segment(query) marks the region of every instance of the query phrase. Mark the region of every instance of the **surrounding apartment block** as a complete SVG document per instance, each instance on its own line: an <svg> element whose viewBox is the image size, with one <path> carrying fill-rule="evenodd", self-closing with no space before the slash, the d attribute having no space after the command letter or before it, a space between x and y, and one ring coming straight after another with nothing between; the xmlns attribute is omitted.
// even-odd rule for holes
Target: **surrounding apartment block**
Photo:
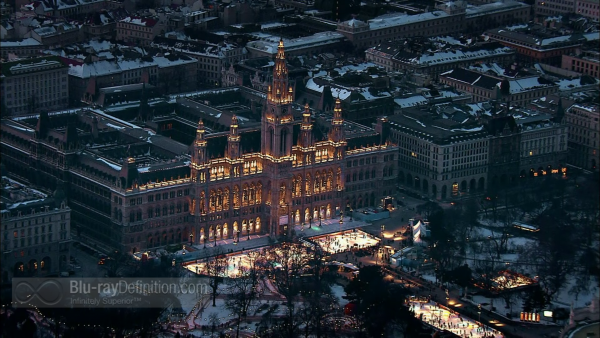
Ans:
<svg viewBox="0 0 600 338"><path fill-rule="evenodd" d="M122 41L128 44L139 46L149 46L157 35L164 33L164 26L157 18L139 17L127 17L117 22L117 31L116 38L118 41Z"/></svg>
<svg viewBox="0 0 600 338"><path fill-rule="evenodd" d="M95 102L100 89L104 88L130 84L149 83L160 88L164 94L179 91L191 91L196 89L198 78L198 63L196 59L183 55L168 54L168 55L142 56L131 52L131 58L113 56L110 60L104 58L95 58L95 61L87 62L79 62L75 60L68 60L70 65L69 72L70 96L74 105L82 100L86 102Z"/></svg>
<svg viewBox="0 0 600 338"><path fill-rule="evenodd" d="M514 112L517 114L515 120L519 128L521 134L520 141L520 169L519 178L534 177L548 175L563 175L562 169L566 163L568 149L567 142L569 131L569 127L562 123L555 121L553 116L549 114L540 114L530 111L522 110L519 112Z"/></svg>
<svg viewBox="0 0 600 338"><path fill-rule="evenodd" d="M345 47L345 39L344 35L337 32L325 31L327 32L318 32L311 36L303 37L292 39L283 39L286 45L286 49L289 48L289 56L317 55L323 53L328 53L340 51ZM265 57L275 57L279 40L279 36L270 36L246 43L246 48L250 58Z"/></svg>
<svg viewBox="0 0 600 338"><path fill-rule="evenodd" d="M599 0L536 0L535 5L535 16L550 16L575 13L591 19L595 21L599 20Z"/></svg>
<svg viewBox="0 0 600 338"><path fill-rule="evenodd" d="M64 192L56 191L54 197L49 197L45 194L5 177L1 177L2 188L1 219L2 237L1 241L2 269L2 283L9 283L13 277L35 277L58 276L59 272L65 271L69 268L71 239L70 226L71 211L64 198Z"/></svg>
<svg viewBox="0 0 600 338"><path fill-rule="evenodd" d="M599 68L600 62L600 52L593 50L586 50L579 53L575 53L568 55L562 55L562 63L561 68L577 72L578 73L591 76L596 78L600 78Z"/></svg>
<svg viewBox="0 0 600 338"><path fill-rule="evenodd" d="M575 104L566 110L564 118L564 122L568 125L569 129L568 148L569 146L569 156L568 160L570 164L588 170L597 171L600 160L600 139L599 135L600 131L599 126L599 109L598 105L584 104Z"/></svg>
<svg viewBox="0 0 600 338"><path fill-rule="evenodd" d="M551 16L559 14L567 14L575 12L575 0L535 0L534 12L536 16Z"/></svg>
<svg viewBox="0 0 600 338"><path fill-rule="evenodd" d="M488 168L488 150L489 146L488 133L478 121L471 120L466 124L436 115L432 115L427 108L415 108L406 110L402 114L386 117L389 124L389 137L392 142L398 144L400 152L398 162L399 168L398 179L401 184L408 188L419 192L431 198L442 200L457 198L467 193L484 192L487 186Z"/></svg>
<svg viewBox="0 0 600 338"><path fill-rule="evenodd" d="M44 47L40 42L33 38L24 38L26 39L14 40L3 40L0 44L0 55L3 60L8 60L9 54L13 54L17 57L30 57L34 56L39 55Z"/></svg>
<svg viewBox="0 0 600 338"><path fill-rule="evenodd" d="M506 46L516 50L518 59L525 62L533 62L549 64L555 66L560 66L562 55L573 53L585 43L598 40L599 36L598 32L581 34L579 33L569 35L553 36L539 36L517 30L512 30L509 28L496 28L485 32L491 41L497 41Z"/></svg>
<svg viewBox="0 0 600 338"><path fill-rule="evenodd" d="M31 37L38 41L43 45L45 49L51 49L65 46L83 41L84 37L83 30L76 24L64 22L57 23L46 25L32 30L25 34L25 38Z"/></svg>
<svg viewBox="0 0 600 338"><path fill-rule="evenodd" d="M420 53L412 52L408 51L399 44L391 42L387 42L371 48L367 49L365 53L367 62L368 60L390 71L404 71L429 75L436 79L440 73L459 67L466 67L478 63L494 62L505 66L510 64L514 61L515 53L511 48L503 46L497 43L493 43L485 45L459 48L449 48L442 50Z"/></svg>
<svg viewBox="0 0 600 338"><path fill-rule="evenodd" d="M592 20L598 22L600 19L600 5L598 0L575 0L575 13L579 14Z"/></svg>
<svg viewBox="0 0 600 338"><path fill-rule="evenodd" d="M157 37L151 47L161 48L166 51L171 50L182 54L197 60L197 78L200 83L205 85L218 87L221 86L222 76L222 71L226 65L235 64L247 58L247 53L244 47L233 44L226 43L220 44L213 44L204 42L189 40L181 40L161 37Z"/></svg>
<svg viewBox="0 0 600 338"><path fill-rule="evenodd" d="M0 67L1 71L0 75L2 79L0 83L1 95L3 102L12 114L34 113L39 109L53 110L67 108L69 99L68 82L68 74L69 68L61 61L59 57L52 56L0 63Z"/></svg>
<svg viewBox="0 0 600 338"><path fill-rule="evenodd" d="M479 6L469 5L464 1L439 3L434 11L412 15L398 13L386 14L364 22L355 18L337 24L337 31L345 36L357 48L368 48L374 45L392 40L409 37L427 37L445 35L461 32L466 29L477 31L499 25L523 23L529 21L530 13L530 6L520 2L508 1L486 4Z"/></svg>
<svg viewBox="0 0 600 338"><path fill-rule="evenodd" d="M509 81L511 96L503 98L500 94L500 87L501 79L473 71L459 68L441 74L439 78L440 82L453 87L460 91L469 93L472 97L472 102L481 102L501 99L510 100L511 105L525 106L531 101L559 91L559 86L554 82L541 77L530 77L517 79Z"/></svg>

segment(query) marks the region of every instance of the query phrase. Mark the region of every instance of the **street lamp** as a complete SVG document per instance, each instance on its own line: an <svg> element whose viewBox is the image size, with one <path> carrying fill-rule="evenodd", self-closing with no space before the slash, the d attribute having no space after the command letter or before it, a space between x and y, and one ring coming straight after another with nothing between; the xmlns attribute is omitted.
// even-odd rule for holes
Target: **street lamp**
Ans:
<svg viewBox="0 0 600 338"><path fill-rule="evenodd" d="M350 208L350 220L352 223L353 219L353 210L354 209Z"/></svg>
<svg viewBox="0 0 600 338"><path fill-rule="evenodd" d="M481 304L478 304L478 308L479 322L481 325Z"/></svg>
<svg viewBox="0 0 600 338"><path fill-rule="evenodd" d="M240 236L241 230L238 229L237 232L237 242L238 244L240 240Z"/></svg>
<svg viewBox="0 0 600 338"><path fill-rule="evenodd" d="M383 233L385 229L385 225L382 224L381 227L381 237L383 240Z"/></svg>
<svg viewBox="0 0 600 338"><path fill-rule="evenodd" d="M246 229L247 231L247 240L250 240L249 233L250 230L249 225Z"/></svg>
<svg viewBox="0 0 600 338"><path fill-rule="evenodd" d="M216 232L213 233L214 243L215 248L217 244L217 243L216 239L217 240Z"/></svg>
<svg viewBox="0 0 600 338"><path fill-rule="evenodd" d="M342 231L343 219L343 214L342 212L340 218L339 222L340 228L340 232Z"/></svg>
<svg viewBox="0 0 600 338"><path fill-rule="evenodd" d="M194 238L193 234L190 233L189 237L190 239L190 247L193 243L193 236Z"/></svg>
<svg viewBox="0 0 600 338"><path fill-rule="evenodd" d="M323 226L322 225L322 221L321 210L319 213L319 227Z"/></svg>
<svg viewBox="0 0 600 338"><path fill-rule="evenodd" d="M204 248L206 248L206 236L204 235L202 235L203 245Z"/></svg>
<svg viewBox="0 0 600 338"><path fill-rule="evenodd" d="M449 293L449 289L446 289L445 291L446 295L447 307L449 306L449 298L450 300Z"/></svg>
<svg viewBox="0 0 600 338"><path fill-rule="evenodd" d="M309 216L309 227L311 230L312 226L312 221L313 217L311 216Z"/></svg>

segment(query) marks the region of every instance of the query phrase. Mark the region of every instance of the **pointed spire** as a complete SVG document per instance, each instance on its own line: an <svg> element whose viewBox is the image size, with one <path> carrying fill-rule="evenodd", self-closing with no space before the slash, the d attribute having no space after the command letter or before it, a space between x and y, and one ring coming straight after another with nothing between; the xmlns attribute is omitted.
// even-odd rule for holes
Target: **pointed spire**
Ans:
<svg viewBox="0 0 600 338"><path fill-rule="evenodd" d="M204 135L206 131L205 128L204 124L202 119L200 119L198 124L196 136L196 141L200 141L204 140Z"/></svg>
<svg viewBox="0 0 600 338"><path fill-rule="evenodd" d="M275 60L275 65L273 71L273 83L269 87L267 99L272 103L279 104L284 104L291 103L293 98L293 88L289 86L288 79L288 71L286 63L283 39L279 41L278 49Z"/></svg>
<svg viewBox="0 0 600 338"><path fill-rule="evenodd" d="M238 135L238 129L239 125L237 116L234 114L232 117L230 127L230 137L237 137Z"/></svg>
<svg viewBox="0 0 600 338"><path fill-rule="evenodd" d="M340 123L343 122L342 113L341 101L339 97L337 98L336 98L334 110L334 123L339 120Z"/></svg>
<svg viewBox="0 0 600 338"><path fill-rule="evenodd" d="M36 124L35 134L37 138L44 138L46 135L49 125L50 121L47 110L42 110L38 119L37 126Z"/></svg>
<svg viewBox="0 0 600 338"><path fill-rule="evenodd" d="M310 120L311 115L310 108L308 103L306 103L304 108L305 108L304 112L303 113L303 124L308 123L309 125L311 121Z"/></svg>

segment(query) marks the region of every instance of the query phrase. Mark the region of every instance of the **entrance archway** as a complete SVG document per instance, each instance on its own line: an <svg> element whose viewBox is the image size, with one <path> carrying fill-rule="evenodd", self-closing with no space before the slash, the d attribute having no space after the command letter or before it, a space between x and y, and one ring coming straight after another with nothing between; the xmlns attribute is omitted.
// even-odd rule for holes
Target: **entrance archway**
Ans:
<svg viewBox="0 0 600 338"><path fill-rule="evenodd" d="M14 271L13 275L16 277L21 277L25 276L25 273L26 269L24 263L20 262L16 262L14 266Z"/></svg>
<svg viewBox="0 0 600 338"><path fill-rule="evenodd" d="M422 191L427 195L429 190L428 187L429 189L428 185L428 181L425 179L424 178L422 185Z"/></svg>
<svg viewBox="0 0 600 338"><path fill-rule="evenodd" d="M45 273L51 271L51 258L47 256L45 257L44 257L40 263L40 267L41 271Z"/></svg>
<svg viewBox="0 0 600 338"><path fill-rule="evenodd" d="M485 179L482 177L481 177L478 182L478 190L481 192L483 192L485 188Z"/></svg>
<svg viewBox="0 0 600 338"><path fill-rule="evenodd" d="M446 198L447 194L447 187L446 185L442 185L441 194L441 198L444 199Z"/></svg>
<svg viewBox="0 0 600 338"><path fill-rule="evenodd" d="M476 181L474 178L470 180L470 184L469 191L471 192L475 192L476 190Z"/></svg>

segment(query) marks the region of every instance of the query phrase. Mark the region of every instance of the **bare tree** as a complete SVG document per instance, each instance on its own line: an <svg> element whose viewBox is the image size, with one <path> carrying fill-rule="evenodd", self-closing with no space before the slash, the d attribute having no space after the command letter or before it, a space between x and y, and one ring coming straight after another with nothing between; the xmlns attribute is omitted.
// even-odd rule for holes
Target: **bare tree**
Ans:
<svg viewBox="0 0 600 338"><path fill-rule="evenodd" d="M241 266L238 269L238 275L228 280L228 293L225 305L232 313L237 316L236 336L238 338L241 321L247 317L249 311L256 303L259 294L257 289L259 278L259 272L255 263L258 255L255 252L248 255L250 262L249 267Z"/></svg>
<svg viewBox="0 0 600 338"><path fill-rule="evenodd" d="M267 273L273 277L274 285L278 292L285 298L287 311L286 315L285 332L288 337L293 337L298 325L295 321L295 302L300 292L300 287L297 278L301 276L308 263L308 258L306 254L306 247L293 243L285 242L277 246L271 247L267 252L267 259L271 264L267 265Z"/></svg>
<svg viewBox="0 0 600 338"><path fill-rule="evenodd" d="M536 266L537 266L537 274L541 283L549 297L552 298L565 286L568 277L575 269L574 259L576 258L577 247L578 243L574 239L575 231L572 229L571 222L566 215L565 211L553 209L543 215L538 221L540 228L538 241L531 245L529 245L520 257Z"/></svg>
<svg viewBox="0 0 600 338"><path fill-rule="evenodd" d="M216 306L216 296L219 295L219 286L224 282L224 278L227 277L227 273L229 264L229 257L225 256L223 249L218 246L213 250L213 257L208 259L205 265L204 272L208 276L209 282L209 286L212 291L212 307Z"/></svg>

